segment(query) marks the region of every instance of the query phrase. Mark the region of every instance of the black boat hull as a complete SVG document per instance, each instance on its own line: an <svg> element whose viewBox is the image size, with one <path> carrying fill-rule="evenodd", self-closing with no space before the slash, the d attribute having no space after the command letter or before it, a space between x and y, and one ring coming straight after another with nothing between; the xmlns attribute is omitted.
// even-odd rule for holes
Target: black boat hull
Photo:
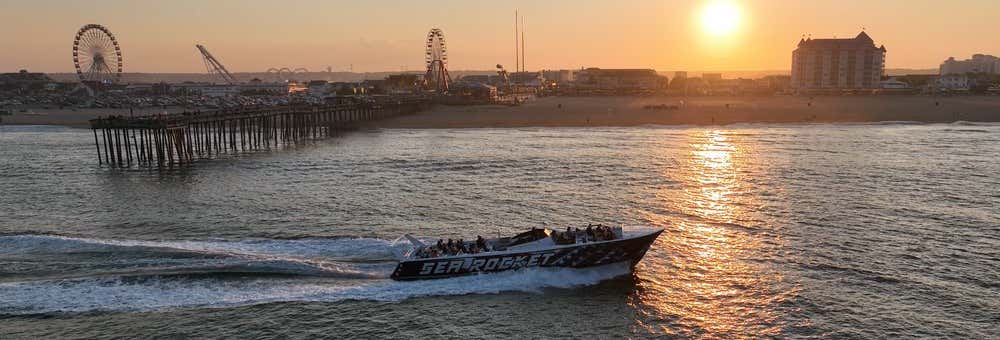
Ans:
<svg viewBox="0 0 1000 340"><path fill-rule="evenodd" d="M488 252L471 255L439 258L406 260L399 263L390 277L395 280L413 280L447 278L482 273L500 272L535 267L557 267L582 268L624 262L629 262L633 268L641 259L662 230L658 230L652 233L632 238L609 241L576 244L548 249L520 252Z"/></svg>

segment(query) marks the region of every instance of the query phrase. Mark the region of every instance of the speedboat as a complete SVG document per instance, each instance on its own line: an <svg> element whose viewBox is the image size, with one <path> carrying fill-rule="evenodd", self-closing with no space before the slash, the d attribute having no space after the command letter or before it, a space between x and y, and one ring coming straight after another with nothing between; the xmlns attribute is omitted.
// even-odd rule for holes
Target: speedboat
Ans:
<svg viewBox="0 0 1000 340"><path fill-rule="evenodd" d="M534 228L511 237L478 238L474 241L442 241L429 245L410 235L403 236L413 244L413 248L401 254L401 259L390 277L395 280L412 280L445 278L468 275L517 270L536 267L558 267L581 268L620 263L627 263L634 269L656 238L663 232L663 228L641 227L611 227L600 225L590 225L585 229L569 228L565 231Z"/></svg>

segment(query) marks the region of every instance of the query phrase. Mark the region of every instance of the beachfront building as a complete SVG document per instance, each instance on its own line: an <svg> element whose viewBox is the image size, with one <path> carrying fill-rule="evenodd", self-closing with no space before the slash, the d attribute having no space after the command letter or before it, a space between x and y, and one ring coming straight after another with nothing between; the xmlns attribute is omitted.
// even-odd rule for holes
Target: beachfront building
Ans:
<svg viewBox="0 0 1000 340"><path fill-rule="evenodd" d="M910 85L903 81L899 80L895 78L890 78L886 80L880 81L880 88L888 90L898 90L909 89Z"/></svg>
<svg viewBox="0 0 1000 340"><path fill-rule="evenodd" d="M569 83L574 81L575 79L573 70L567 70L545 70L542 75L544 79L548 82L563 83Z"/></svg>
<svg viewBox="0 0 1000 340"><path fill-rule="evenodd" d="M545 80L542 72L531 72L528 71L524 72L518 72L510 73L509 76L510 82L518 86L537 88L544 86L544 82Z"/></svg>
<svg viewBox="0 0 1000 340"><path fill-rule="evenodd" d="M313 80L306 83L306 86L308 95L321 98L326 96L329 94L330 90L329 82L324 80Z"/></svg>
<svg viewBox="0 0 1000 340"><path fill-rule="evenodd" d="M710 83L715 82L721 82L723 81L723 77L722 73L703 73L701 78L705 81Z"/></svg>
<svg viewBox="0 0 1000 340"><path fill-rule="evenodd" d="M875 89L879 87L879 82L884 72L886 50L884 46L876 46L871 38L864 31L854 38L844 39L802 39L792 54L791 88L801 91L841 89Z"/></svg>
<svg viewBox="0 0 1000 340"><path fill-rule="evenodd" d="M772 93L786 92L789 89L791 80L790 76L786 75L769 75L761 78L757 80L758 88L765 88Z"/></svg>
<svg viewBox="0 0 1000 340"><path fill-rule="evenodd" d="M234 96L240 94L240 86L238 85L202 83L186 82L184 83L171 85L171 90L181 94L196 94L209 97L221 97Z"/></svg>
<svg viewBox="0 0 1000 340"><path fill-rule="evenodd" d="M239 85L239 90L241 94L254 95L286 95L290 92L289 88L289 84L283 82L277 83L266 83L259 79L255 78L247 83Z"/></svg>
<svg viewBox="0 0 1000 340"><path fill-rule="evenodd" d="M940 91L968 91L970 88L970 80L968 76L964 74L950 74L938 77L934 83L935 88Z"/></svg>
<svg viewBox="0 0 1000 340"><path fill-rule="evenodd" d="M499 94L497 88L491 85L475 82L466 82L461 80L453 83L449 91L452 96L449 99L451 104L475 104L494 103L499 100Z"/></svg>
<svg viewBox="0 0 1000 340"><path fill-rule="evenodd" d="M33 73L26 70L21 70L16 73L0 73L0 86L5 87L42 87L47 84L54 83L54 81L44 73Z"/></svg>
<svg viewBox="0 0 1000 340"><path fill-rule="evenodd" d="M385 78L385 89L387 94L402 95L407 95L417 93L420 89L423 82L423 74L409 73L404 73L402 74L396 74L390 75Z"/></svg>
<svg viewBox="0 0 1000 340"><path fill-rule="evenodd" d="M500 75L492 74L486 74L482 75L464 75L456 80L471 83L477 83L489 85L494 86L501 86L504 82Z"/></svg>
<svg viewBox="0 0 1000 340"><path fill-rule="evenodd" d="M577 87L601 90L630 91L652 91L658 89L665 88L667 84L667 78L658 74L654 69L611 69L587 68L577 72L575 76L576 80L575 83Z"/></svg>
<svg viewBox="0 0 1000 340"><path fill-rule="evenodd" d="M940 75L964 74L973 73L1000 74L1000 58L990 55L978 54L974 54L971 59L961 60L956 60L953 56L946 60L940 65Z"/></svg>

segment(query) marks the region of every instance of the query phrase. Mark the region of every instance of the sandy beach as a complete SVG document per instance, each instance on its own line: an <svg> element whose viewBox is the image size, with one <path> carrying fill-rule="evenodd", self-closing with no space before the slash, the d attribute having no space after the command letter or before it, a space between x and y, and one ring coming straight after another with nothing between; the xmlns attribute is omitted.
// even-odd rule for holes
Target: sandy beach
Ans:
<svg viewBox="0 0 1000 340"><path fill-rule="evenodd" d="M129 109L101 109L79 108L65 108L61 109L40 107L21 107L13 109L13 115L0 116L0 125L56 125L80 128L89 128L89 120L102 116L117 115L127 116L131 113ZM165 108L158 107L154 108L133 109L131 114L137 115L150 115L164 113L181 112L185 109L178 107L171 107Z"/></svg>
<svg viewBox="0 0 1000 340"><path fill-rule="evenodd" d="M945 97L911 96L867 96L835 97L769 96L760 97L546 97L533 100L519 106L486 105L474 106L450 106L440 105L422 113L368 123L366 127L389 128L455 128L593 126L678 125L685 124L698 125L743 123L864 122L891 121L943 122L964 121L1000 121L1000 96L967 96ZM27 108L25 113L15 109L14 115L0 117L5 125L58 125L82 128L89 128L89 120L102 115L129 115L129 109L61 109ZM134 114L139 115L181 111L183 108L148 108L135 110ZM678 108L663 110L644 109L649 105L670 105Z"/></svg>
<svg viewBox="0 0 1000 340"><path fill-rule="evenodd" d="M758 123L848 122L907 121L929 122L978 121L1000 121L1000 97L975 96L955 97L897 96L812 97L771 96L773 97L546 97L515 107L494 105L478 106L438 106L431 110L417 115L404 116L371 123L373 127L390 128L458 128L560 126L630 126L654 124L660 125ZM676 105L678 109L666 110L644 109L648 105Z"/></svg>

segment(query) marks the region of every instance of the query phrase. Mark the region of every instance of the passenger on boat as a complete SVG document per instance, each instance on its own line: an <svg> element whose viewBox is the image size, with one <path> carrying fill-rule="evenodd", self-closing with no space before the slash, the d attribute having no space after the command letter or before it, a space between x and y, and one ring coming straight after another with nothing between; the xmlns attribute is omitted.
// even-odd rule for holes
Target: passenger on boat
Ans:
<svg viewBox="0 0 1000 340"><path fill-rule="evenodd" d="M576 240L576 239L572 230L570 227L567 227L567 230L564 232L553 231L550 236L555 244L560 245L569 244L573 244Z"/></svg>
<svg viewBox="0 0 1000 340"><path fill-rule="evenodd" d="M615 240L615 235L611 228L606 226L598 225L594 232L596 241Z"/></svg>
<svg viewBox="0 0 1000 340"><path fill-rule="evenodd" d="M486 245L485 239L481 236L477 236L476 246L482 250L483 251L488 251Z"/></svg>

